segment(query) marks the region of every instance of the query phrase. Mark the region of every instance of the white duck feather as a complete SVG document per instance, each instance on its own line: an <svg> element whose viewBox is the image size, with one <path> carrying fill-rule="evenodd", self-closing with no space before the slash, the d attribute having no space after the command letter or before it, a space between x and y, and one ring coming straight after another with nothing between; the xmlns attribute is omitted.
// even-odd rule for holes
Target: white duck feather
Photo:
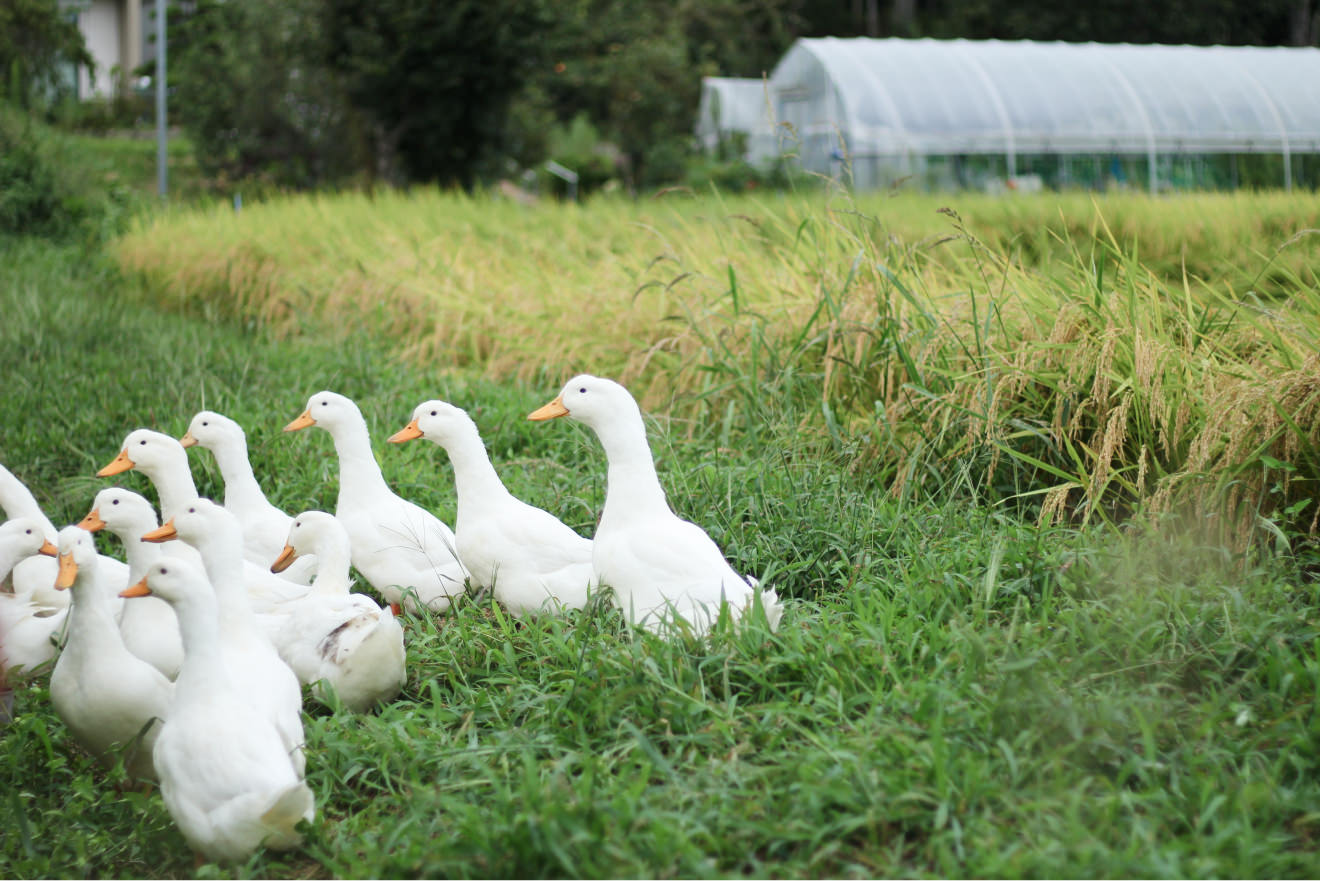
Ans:
<svg viewBox="0 0 1320 881"><path fill-rule="evenodd" d="M674 629L676 615L697 635L705 634L726 605L734 621L742 618L759 602L772 629L776 627L783 610L773 589L761 590L754 580L733 571L716 544L703 529L672 513L657 474L640 409L630 393L616 382L585 374L570 379L556 399L528 416L533 421L568 416L593 428L604 448L608 463L606 502L593 542L593 568L597 582L613 589L617 600L633 624L658 633Z"/></svg>
<svg viewBox="0 0 1320 881"><path fill-rule="evenodd" d="M156 489L160 501L161 520L167 522L199 496L190 470L186 451L179 441L168 435L147 429L138 429L128 434L120 453L97 473L103 478L134 469L146 475ZM259 611L302 595L307 586L293 583L269 572L266 566L244 561L240 542L239 556L241 572L253 606ZM197 551L186 544L165 544L162 552L201 564Z"/></svg>
<svg viewBox="0 0 1320 881"><path fill-rule="evenodd" d="M129 573L126 582L117 586L122 589L138 582L161 553L160 545L139 540L142 535L158 527L155 510L144 496L126 489L114 487L101 490L95 497L92 509L78 525L89 532L107 529L122 542L126 553ZM158 597L145 597L132 603L125 603L119 619L119 628L127 650L149 663L170 679L176 678L183 660L183 650L178 620L170 605Z"/></svg>
<svg viewBox="0 0 1320 881"><path fill-rule="evenodd" d="M242 526L245 558L264 568L281 553L284 537L292 525L293 518L269 502L255 476L249 456L246 435L242 427L235 421L214 411L202 410L194 416L185 435L178 440L185 449L194 446L209 450L213 454L225 485L223 506L237 517ZM304 557L280 574L285 578L300 584L309 584L315 568L314 560Z"/></svg>
<svg viewBox="0 0 1320 881"><path fill-rule="evenodd" d="M57 610L38 605L23 597L0 591L0 672L26 678L41 665L50 661L55 655L68 615L68 606ZM45 538L41 522L33 518L21 517L0 524L0 580L7 578L14 567L37 554L52 556L57 553L55 546Z"/></svg>
<svg viewBox="0 0 1320 881"><path fill-rule="evenodd" d="M356 403L343 396L326 390L311 396L305 411L284 429L291 432L316 425L330 432L339 458L340 480L335 514L350 536L352 565L391 603L402 603L413 611L419 604L439 613L447 610L454 599L465 591L466 573L456 555L454 534L451 529L431 513L395 494L387 485L372 450L368 428Z"/></svg>
<svg viewBox="0 0 1320 881"><path fill-rule="evenodd" d="M314 795L291 765L284 740L266 715L254 708L228 666L229 649L222 639L215 596L201 571L188 561L167 557L153 563L142 581L124 592L132 597L153 593L172 603L180 622L186 654L163 729L157 739L153 754L166 807L191 847L210 859L229 862L246 859L259 847L290 848L302 843L295 824L314 820Z"/></svg>
<svg viewBox="0 0 1320 881"><path fill-rule="evenodd" d="M58 609L67 607L71 598L67 592L54 589L58 565L53 557L40 555L26 558L13 569L8 580L14 593L43 608ZM57 530L43 512L29 489L7 469L0 465L0 505L7 518L27 518L39 523L45 539L53 543L57 540ZM123 563L110 557L101 556L101 564L108 578L127 577L127 570ZM116 599L115 608L120 607Z"/></svg>
<svg viewBox="0 0 1320 881"><path fill-rule="evenodd" d="M159 671L127 650L113 619L111 599L116 595L107 589L92 536L74 525L59 531L59 587L73 591L67 640L50 677L51 705L85 749L104 761L110 759L117 748L126 747L125 766L132 775L155 779L151 750L172 696L173 686Z"/></svg>
<svg viewBox="0 0 1320 881"><path fill-rule="evenodd" d="M592 583L592 543L546 511L526 503L511 494L494 469L475 423L465 411L444 401L432 400L415 407L411 423L388 440L399 444L420 436L446 449L453 468L457 497L455 530L458 555L476 587L488 590L514 614L584 608Z"/></svg>
<svg viewBox="0 0 1320 881"><path fill-rule="evenodd" d="M317 559L317 573L307 596L287 605L283 626L274 637L276 647L303 684L312 684L319 698L325 699L325 690L331 687L345 707L360 712L397 695L405 680L405 654L402 628L388 607L383 609L365 595L351 592L349 537L335 516L319 511L307 511L294 518L285 546L271 567L278 570L310 553Z"/></svg>
<svg viewBox="0 0 1320 881"><path fill-rule="evenodd" d="M200 554L205 572L214 592L219 613L220 637L224 658L240 696L272 723L279 734L299 779L304 775L305 759L302 748L304 737L301 716L301 690L296 676L280 657L252 609L244 583L240 527L233 515L211 501L198 498L190 502L164 526L143 536L148 541L167 541L177 538L190 545Z"/></svg>

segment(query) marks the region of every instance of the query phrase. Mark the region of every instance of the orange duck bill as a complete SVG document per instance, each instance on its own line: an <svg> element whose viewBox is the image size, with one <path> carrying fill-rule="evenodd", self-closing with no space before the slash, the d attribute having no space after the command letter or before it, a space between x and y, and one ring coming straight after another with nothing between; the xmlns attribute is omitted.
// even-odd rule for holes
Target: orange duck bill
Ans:
<svg viewBox="0 0 1320 881"><path fill-rule="evenodd" d="M63 590L68 589L74 584L78 571L78 567L71 554L62 554L58 556L59 564L55 585L56 589Z"/></svg>
<svg viewBox="0 0 1320 881"><path fill-rule="evenodd" d="M398 444L413 440L422 437L423 433L418 427L416 419L413 419L408 425L388 438L388 442Z"/></svg>
<svg viewBox="0 0 1320 881"><path fill-rule="evenodd" d="M288 432L300 430L316 425L316 421L311 415L309 410L305 410L303 413L284 427L283 431Z"/></svg>
<svg viewBox="0 0 1320 881"><path fill-rule="evenodd" d="M286 544L279 556L270 567L271 572L278 573L285 571L297 558L297 552L290 546Z"/></svg>
<svg viewBox="0 0 1320 881"><path fill-rule="evenodd" d="M562 417L568 415L569 411L563 404L561 395L528 415L527 419L533 421L542 421L554 418Z"/></svg>
<svg viewBox="0 0 1320 881"><path fill-rule="evenodd" d="M198 440L189 431L179 438L179 443L185 448L189 448L198 444Z"/></svg>
<svg viewBox="0 0 1320 881"><path fill-rule="evenodd" d="M105 528L106 524L99 516L99 509L93 509L76 525L80 528L93 533Z"/></svg>
<svg viewBox="0 0 1320 881"><path fill-rule="evenodd" d="M130 598L152 595L147 583L145 575L140 581L120 592L118 596L124 598Z"/></svg>
<svg viewBox="0 0 1320 881"><path fill-rule="evenodd" d="M39 554L52 557L58 557L58 550L56 546L47 539L43 541L42 545L38 551Z"/></svg>
<svg viewBox="0 0 1320 881"><path fill-rule="evenodd" d="M178 535L173 522L173 517L164 524L156 529L146 533L141 536L141 540L156 543L162 543L168 541L177 539Z"/></svg>
<svg viewBox="0 0 1320 881"><path fill-rule="evenodd" d="M106 477L115 475L135 468L135 464L124 448L112 461L97 472L97 477Z"/></svg>

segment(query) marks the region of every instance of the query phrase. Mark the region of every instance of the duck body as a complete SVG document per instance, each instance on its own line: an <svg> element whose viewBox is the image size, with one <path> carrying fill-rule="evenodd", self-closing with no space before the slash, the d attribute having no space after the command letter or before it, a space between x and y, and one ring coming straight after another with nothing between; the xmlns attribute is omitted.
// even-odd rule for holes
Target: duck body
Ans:
<svg viewBox="0 0 1320 881"><path fill-rule="evenodd" d="M68 616L68 606L56 609L40 605L23 596L0 592L0 672L25 678L55 656ZM7 579L13 569L34 556L56 552L54 546L45 537L42 523L35 518L19 517L0 524L0 580Z"/></svg>
<svg viewBox="0 0 1320 881"><path fill-rule="evenodd" d="M616 382L584 374L571 379L557 399L532 414L530 418L543 419L567 415L590 426L600 439L608 460L607 494L601 520L593 541L593 572L598 582L611 588L631 623L657 633L683 628L676 619L680 618L695 635L704 635L725 608L736 622L759 603L772 630L783 612L774 590L761 590L755 581L732 570L719 548L702 528L673 514L657 476L641 413L631 394Z"/></svg>
<svg viewBox="0 0 1320 881"><path fill-rule="evenodd" d="M116 747L127 746L126 767L131 775L155 780L151 751L174 691L171 683L159 671L127 650L112 617L111 594L104 585L91 535L73 525L59 532L60 568L59 583L73 589L68 638L50 677L51 704L79 743L103 761L110 759Z"/></svg>
<svg viewBox="0 0 1320 881"><path fill-rule="evenodd" d="M317 572L308 595L288 606L283 625L273 637L278 651L303 684L313 685L314 694L325 701L326 691L332 688L343 705L359 713L397 695L406 678L403 630L389 608L383 609L365 595L351 592L349 539L337 518L325 512L308 511L294 519L284 548L273 566L285 567L308 552L317 559Z"/></svg>
<svg viewBox="0 0 1320 881"><path fill-rule="evenodd" d="M155 509L143 496L126 489L114 487L102 490L95 497L92 510L78 525L89 533L107 529L123 543L128 561L128 578L117 586L120 590L142 579L149 565L161 555L160 545L140 540L141 536L158 527ZM125 645L132 654L146 661L171 680L176 678L183 662L183 649L177 617L168 603L157 597L148 596L123 605L118 625Z"/></svg>
<svg viewBox="0 0 1320 881"><path fill-rule="evenodd" d="M210 859L227 862L244 860L259 847L290 848L302 842L295 824L314 818L314 796L290 762L284 741L270 720L243 697L227 663L219 625L216 601L202 572L189 561L165 557L152 564L142 582L126 591L134 597L150 591L169 600L180 620L186 655L162 731L155 742L153 755L166 808L192 848Z"/></svg>
<svg viewBox="0 0 1320 881"><path fill-rule="evenodd" d="M8 676L28 678L56 656L59 644L63 641L69 616L69 608L51 609L8 594L0 594L0 669Z"/></svg>
<svg viewBox="0 0 1320 881"><path fill-rule="evenodd" d="M15 594L43 609L63 609L70 603L70 593L54 589L58 565L54 557L38 555L26 557L12 568L7 579ZM7 518L32 520L38 523L45 539L53 544L57 539L57 530L43 512L29 489L4 466L0 466L0 506ZM101 556L103 574L110 579L127 576L127 569L122 562L113 558Z"/></svg>
<svg viewBox="0 0 1320 881"><path fill-rule="evenodd" d="M198 498L189 503L170 521L173 525L148 534L151 540L179 538L196 549L202 559L203 569L213 589L219 614L220 651L239 697L270 723L281 738L286 757L300 780L304 774L305 758L302 749L304 734L301 719L301 690L296 676L279 655L267 634L259 624L244 587L240 527L234 517L214 502Z"/></svg>
<svg viewBox="0 0 1320 881"><path fill-rule="evenodd" d="M391 603L400 603L414 611L422 607L438 612L446 611L454 599L465 591L466 572L458 559L454 532L439 519L417 505L398 496L387 486L371 447L367 425L358 408L349 398L324 390L312 396L304 413L284 428L287 432L318 425L331 433L339 459L340 481L335 514L350 538L352 566Z"/></svg>
<svg viewBox="0 0 1320 881"><path fill-rule="evenodd" d="M584 608L593 582L592 544L548 512L519 500L508 491L491 463L475 423L462 409L437 399L418 405L408 426L389 439L396 443L422 436L447 450L453 467L457 494L456 543L458 554L474 585L490 591L513 615Z"/></svg>
<svg viewBox="0 0 1320 881"><path fill-rule="evenodd" d="M287 535L293 518L269 502L254 474L249 456L245 431L237 422L219 413L204 410L195 415L180 443L185 449L195 445L211 451L215 458L225 484L224 507L234 515L241 523L245 557L251 562L264 568L281 553L283 536ZM281 576L300 584L309 584L315 568L314 559L300 558L295 564L282 572Z"/></svg>

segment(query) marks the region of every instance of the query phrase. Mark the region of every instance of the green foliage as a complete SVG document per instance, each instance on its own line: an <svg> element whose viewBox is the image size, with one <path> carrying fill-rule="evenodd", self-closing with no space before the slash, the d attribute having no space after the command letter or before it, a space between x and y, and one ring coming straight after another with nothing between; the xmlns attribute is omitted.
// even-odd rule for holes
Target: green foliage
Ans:
<svg viewBox="0 0 1320 881"><path fill-rule="evenodd" d="M95 64L85 45L81 32L57 0L5 0L0 6L0 75L7 87L7 95L0 95L25 108L42 108L67 89L63 68L67 65L86 67L94 72Z"/></svg>
<svg viewBox="0 0 1320 881"><path fill-rule="evenodd" d="M336 181L363 167L361 122L350 112L334 76L323 67L323 33L318 0L204 0L172 25L170 75L178 90L172 106L196 145L198 162L207 174L218 178L219 188L235 180L254 178L279 186L306 187Z"/></svg>
<svg viewBox="0 0 1320 881"><path fill-rule="evenodd" d="M373 715L308 714L308 778L318 802L305 847L288 853L260 852L238 867L197 867L157 793L117 789L122 771L101 769L74 744L41 685L19 690L0 761L0 870L7 877L1315 877L1320 772L1317 588L1283 557L1242 563L1170 518L1127 529L1040 527L950 497L921 503L876 492L872 476L798 436L796 418L765 397L763 445L742 428L660 417L649 426L662 480L677 511L708 529L735 562L793 597L779 633L721 631L705 642L666 642L631 632L605 607L567 617L513 621L492 604L462 603L450 617L406 619L409 678L400 698ZM0 404L0 461L27 480L57 524L81 518L104 481L91 476L139 425L178 434L202 405L232 414L247 428L257 478L287 510L334 504L336 469L329 438L280 432L315 388L337 388L361 401L385 475L407 497L452 518L452 476L435 448L384 444L419 399L438 395L470 408L509 487L589 535L603 499L604 465L597 440L579 425L527 423L525 414L557 390L559 378L497 384L479 368L446 374L402 366L371 343L342 347L313 338L277 343L255 327L157 312L95 255L32 241L14 243L0 267L0 365L21 365ZM202 493L218 493L217 472L209 455L192 457ZM123 483L141 491L147 480L129 471Z"/></svg>
<svg viewBox="0 0 1320 881"><path fill-rule="evenodd" d="M108 168L83 150L78 140L48 128L29 115L0 102L0 235L42 236L60 238L85 237L99 239L118 230L135 205L134 197Z"/></svg>
<svg viewBox="0 0 1320 881"><path fill-rule="evenodd" d="M529 69L541 56L542 34L549 22L547 4L541 0L458 0L438 6L423 0L387 0L365 4L349 0L318 0L324 17L320 24L328 38L324 56L341 81L348 99L371 124L377 163L391 177L400 180L454 182L467 186L502 169L501 161L507 148L506 114Z"/></svg>

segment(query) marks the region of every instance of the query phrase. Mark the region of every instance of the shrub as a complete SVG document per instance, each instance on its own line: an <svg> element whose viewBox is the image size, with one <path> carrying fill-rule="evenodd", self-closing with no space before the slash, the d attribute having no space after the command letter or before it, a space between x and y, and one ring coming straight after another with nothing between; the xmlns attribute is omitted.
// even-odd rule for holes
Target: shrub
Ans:
<svg viewBox="0 0 1320 881"><path fill-rule="evenodd" d="M49 139L31 119L16 110L0 106L0 233L46 235L65 233L82 218L84 208L69 192L51 154Z"/></svg>

